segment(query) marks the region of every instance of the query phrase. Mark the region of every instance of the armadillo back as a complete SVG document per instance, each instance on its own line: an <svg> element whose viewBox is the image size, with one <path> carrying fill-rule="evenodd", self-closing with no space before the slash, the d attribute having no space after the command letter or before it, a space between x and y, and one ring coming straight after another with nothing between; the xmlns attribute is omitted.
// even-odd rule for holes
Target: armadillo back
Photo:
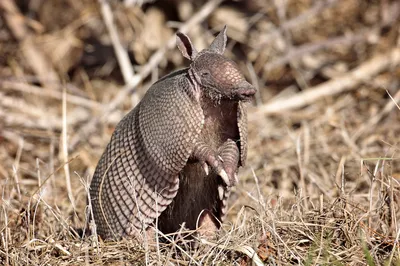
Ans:
<svg viewBox="0 0 400 266"><path fill-rule="evenodd" d="M185 165L193 149L193 144L200 132L203 115L200 105L193 100L191 87L184 74L180 72L175 72L153 85L146 94L142 101L118 124L109 143L96 168L90 187L90 193L94 218L97 228L97 233L105 239L114 238L135 234L149 226L171 202L176 195L179 185L178 173Z"/></svg>

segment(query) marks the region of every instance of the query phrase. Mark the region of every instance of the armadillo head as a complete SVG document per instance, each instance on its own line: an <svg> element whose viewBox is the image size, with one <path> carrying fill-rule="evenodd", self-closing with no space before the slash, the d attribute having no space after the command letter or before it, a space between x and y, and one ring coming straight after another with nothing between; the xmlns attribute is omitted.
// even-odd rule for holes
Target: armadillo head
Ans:
<svg viewBox="0 0 400 266"><path fill-rule="evenodd" d="M240 71L236 63L222 56L226 46L226 42L227 38L226 33L226 25L221 32L217 36L208 49L205 49L199 52L195 49L190 40L185 34L179 33L177 35L177 46L185 57L192 61L189 70L194 83L195 81L207 95L214 99L220 99L243 100L245 101L250 100L257 90L248 82Z"/></svg>

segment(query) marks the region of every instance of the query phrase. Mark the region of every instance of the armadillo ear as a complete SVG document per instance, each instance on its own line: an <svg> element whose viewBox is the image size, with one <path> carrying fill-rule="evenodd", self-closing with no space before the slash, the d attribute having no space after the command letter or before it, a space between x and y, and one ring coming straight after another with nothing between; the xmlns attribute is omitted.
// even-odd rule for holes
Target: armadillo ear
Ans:
<svg viewBox="0 0 400 266"><path fill-rule="evenodd" d="M209 48L211 50L219 54L223 54L224 51L226 46L227 38L226 32L227 28L226 24L224 27L211 44Z"/></svg>
<svg viewBox="0 0 400 266"><path fill-rule="evenodd" d="M179 32L175 35L177 36L176 41L178 49L180 50L184 57L192 61L196 58L198 53L197 51L191 42L188 36L182 33Z"/></svg>

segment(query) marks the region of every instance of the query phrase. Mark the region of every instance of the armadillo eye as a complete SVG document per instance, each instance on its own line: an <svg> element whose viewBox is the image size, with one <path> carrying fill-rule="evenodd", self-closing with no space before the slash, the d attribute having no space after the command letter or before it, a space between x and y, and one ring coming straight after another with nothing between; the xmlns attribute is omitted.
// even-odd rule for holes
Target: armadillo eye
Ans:
<svg viewBox="0 0 400 266"><path fill-rule="evenodd" d="M202 77L206 77L209 76L209 72L207 70L206 72L202 72L201 75Z"/></svg>

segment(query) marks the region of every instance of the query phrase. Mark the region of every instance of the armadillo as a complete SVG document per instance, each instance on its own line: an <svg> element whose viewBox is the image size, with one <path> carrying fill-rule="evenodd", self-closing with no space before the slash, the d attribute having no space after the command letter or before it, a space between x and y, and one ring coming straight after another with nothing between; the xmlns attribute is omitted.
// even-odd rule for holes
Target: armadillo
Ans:
<svg viewBox="0 0 400 266"><path fill-rule="evenodd" d="M227 200L232 186L236 185L238 168L245 163L247 151L247 119L245 102L250 101L256 90L244 77L235 63L222 55L225 49L227 39L225 26L208 48L198 52L187 35L177 32L177 46L181 52L191 62L190 67L173 72L154 83L134 109L129 112L117 125L111 139L98 163L90 185L90 196L93 214L98 234L104 239L116 239L141 235L152 228L156 228L165 234L177 231L183 226L188 229L195 230L211 222L217 231L227 210Z"/></svg>

